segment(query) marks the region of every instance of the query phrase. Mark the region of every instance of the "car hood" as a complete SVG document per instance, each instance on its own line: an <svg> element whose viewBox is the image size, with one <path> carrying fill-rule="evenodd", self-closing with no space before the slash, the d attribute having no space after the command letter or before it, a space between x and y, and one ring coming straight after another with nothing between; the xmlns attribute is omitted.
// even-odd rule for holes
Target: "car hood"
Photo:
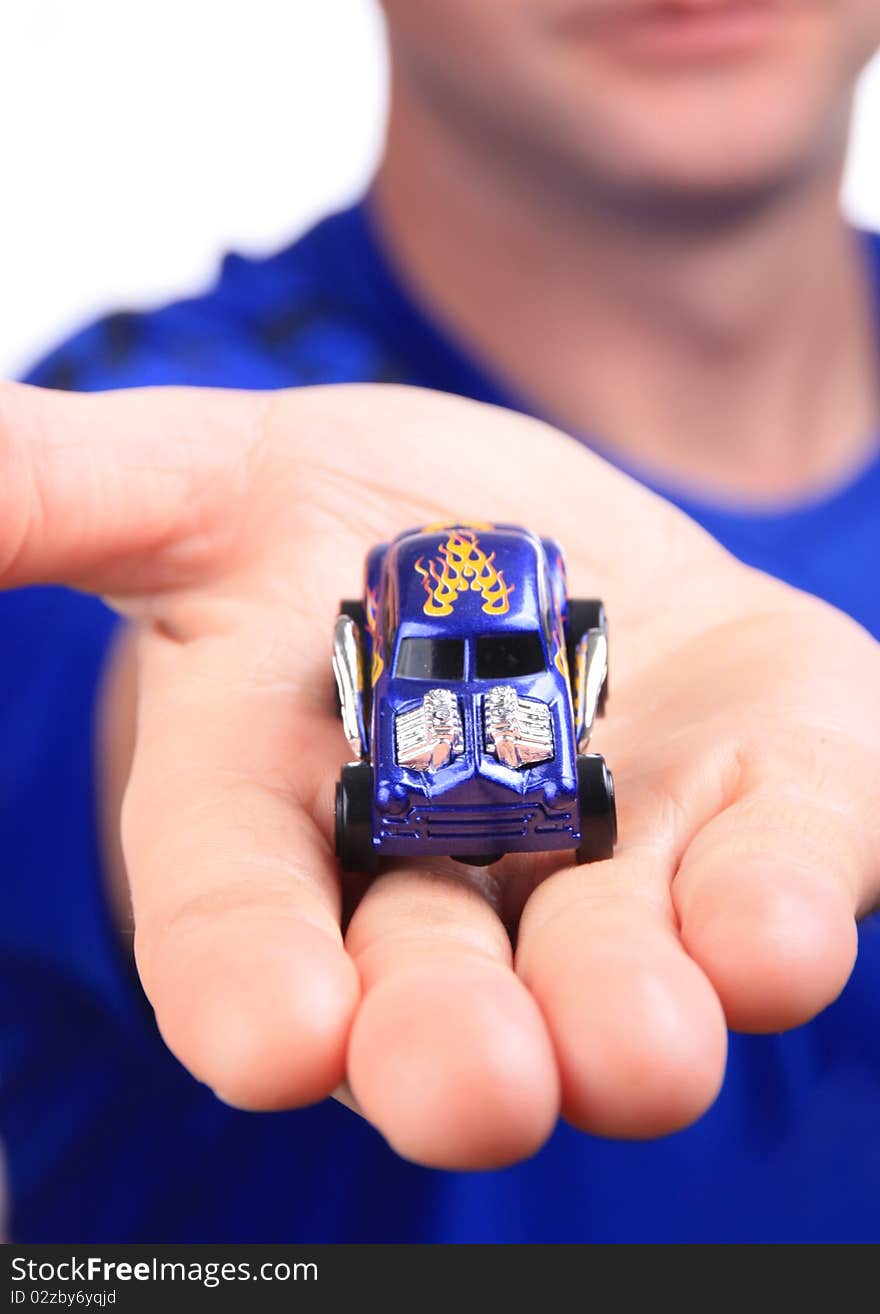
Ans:
<svg viewBox="0 0 880 1314"><path fill-rule="evenodd" d="M403 802L414 794L429 798L455 794L474 803L512 800L541 788L549 800L560 794L570 795L577 787L570 697L565 683L549 671L533 676L507 682L521 698L537 700L549 709L553 741L552 756L548 761L514 768L506 765L487 748L484 727L484 701L497 683L484 681L449 686L457 701L461 721L462 745L460 753L437 770L423 771L399 765L396 754L395 725L397 716L418 707L426 693L440 685L413 680L389 680L377 690L373 721L376 740L373 756L377 777L377 796L380 804Z"/></svg>

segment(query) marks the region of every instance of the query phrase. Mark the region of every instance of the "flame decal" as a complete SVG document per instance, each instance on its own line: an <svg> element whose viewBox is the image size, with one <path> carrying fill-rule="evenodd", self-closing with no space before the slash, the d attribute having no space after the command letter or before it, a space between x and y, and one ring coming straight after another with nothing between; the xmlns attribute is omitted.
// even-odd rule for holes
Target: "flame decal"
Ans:
<svg viewBox="0 0 880 1314"><path fill-rule="evenodd" d="M568 684L569 678L569 667L567 658L567 654L562 625L559 623L558 629L554 627L553 637L555 645L554 662L556 667Z"/></svg>
<svg viewBox="0 0 880 1314"><path fill-rule="evenodd" d="M567 590L565 562L561 552L556 555L554 579L554 615L553 638L556 646L554 661L557 668L568 684L570 675L562 618L562 611L564 607Z"/></svg>
<svg viewBox="0 0 880 1314"><path fill-rule="evenodd" d="M382 636L378 626L378 610L377 589L367 589L365 596L365 608L367 629L370 636L372 653L371 684L375 685L384 668L383 647Z"/></svg>
<svg viewBox="0 0 880 1314"><path fill-rule="evenodd" d="M557 595L557 606L560 613L564 610L567 591L567 577L566 568L562 552L558 552L556 559L556 570L555 575L557 587L555 591Z"/></svg>
<svg viewBox="0 0 880 1314"><path fill-rule="evenodd" d="M509 612L509 597L516 585L505 582L503 573L494 566L495 553L486 554L479 545L475 530L457 527L452 529L446 541L438 549L439 560L430 559L426 566L420 557L415 564L415 569L422 576L427 597L423 610L425 615L438 617L451 615L459 594L470 590L480 593L483 599L482 611L488 614L499 615Z"/></svg>

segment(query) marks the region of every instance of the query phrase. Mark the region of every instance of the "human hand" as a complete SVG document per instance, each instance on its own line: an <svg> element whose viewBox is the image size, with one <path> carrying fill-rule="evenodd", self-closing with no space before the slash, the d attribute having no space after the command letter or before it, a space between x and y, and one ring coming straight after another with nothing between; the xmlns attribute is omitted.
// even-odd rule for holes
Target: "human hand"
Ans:
<svg viewBox="0 0 880 1314"><path fill-rule="evenodd" d="M738 564L686 518L556 431L521 417L430 393L370 386L256 395L168 389L75 397L5 384L0 391L0 587L54 580L106 595L138 628L139 694L136 745L122 821L141 978L168 1046L198 1078L237 1106L275 1110L319 1100L347 1081L359 1108L402 1155L443 1167L495 1166L533 1153L561 1113L578 1127L609 1136L653 1136L690 1123L712 1102L723 1075L727 1023L742 1030L780 1030L806 1021L839 994L855 960L855 917L876 903L880 875L880 646L842 614ZM338 597L356 592L366 548L415 523L488 518L525 524L565 545L572 594L604 596L612 625L613 696L594 743L615 770L621 839L613 861L577 868L566 854L512 855L490 870L402 862L347 895L355 907L342 940L343 891L332 849L332 798L345 745L332 700L328 652Z"/></svg>

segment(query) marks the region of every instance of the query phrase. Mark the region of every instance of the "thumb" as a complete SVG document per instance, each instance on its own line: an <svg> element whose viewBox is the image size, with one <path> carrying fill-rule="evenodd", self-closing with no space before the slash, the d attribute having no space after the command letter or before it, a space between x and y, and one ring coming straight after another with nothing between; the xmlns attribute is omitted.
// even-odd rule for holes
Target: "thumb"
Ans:
<svg viewBox="0 0 880 1314"><path fill-rule="evenodd" d="M102 394L68 394L15 383L0 383L0 589L53 581L107 594L143 592L178 586L197 578L231 536L236 506L252 465L248 455L257 451L271 394L171 388L141 389Z"/></svg>

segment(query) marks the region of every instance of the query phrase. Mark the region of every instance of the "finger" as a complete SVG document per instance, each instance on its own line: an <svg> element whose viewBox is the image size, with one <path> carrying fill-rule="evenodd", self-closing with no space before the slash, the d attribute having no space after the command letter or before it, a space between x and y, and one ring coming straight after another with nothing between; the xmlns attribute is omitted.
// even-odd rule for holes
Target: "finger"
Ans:
<svg viewBox="0 0 880 1314"><path fill-rule="evenodd" d="M558 1082L549 1036L534 1002L510 969L510 941L493 908L474 883L480 875L451 863L433 871L397 870L380 878L363 897L349 928L346 944L359 969L365 996L353 1027L349 1053L349 1082L361 1110L403 1157L437 1168L496 1168L533 1154L549 1135L558 1115Z"/></svg>
<svg viewBox="0 0 880 1314"><path fill-rule="evenodd" d="M254 635L207 639L181 646L151 633L142 647L143 679L136 754L123 814L123 837L132 891L139 971L165 1040L184 1065L228 1102L246 1108L272 1109L300 1105L327 1096L344 1078L347 1034L359 994L356 971L344 950L340 931L338 874L328 838L331 765L310 749L310 739L325 740L326 733L268 669L255 681L263 650ZM317 807L325 825L321 830L310 813Z"/></svg>
<svg viewBox="0 0 880 1314"><path fill-rule="evenodd" d="M820 790L800 793L785 781L739 798L693 840L681 864L673 889L683 940L720 995L730 1027L745 1031L779 1031L804 1023L837 998L849 977L857 954L856 912L875 861L860 838L863 829L857 817L824 802Z"/></svg>
<svg viewBox="0 0 880 1314"><path fill-rule="evenodd" d="M94 394L71 394L4 382L0 386L0 588L52 581L115 596L178 587L203 578L247 535L291 530L291 503L306 478L309 492L296 503L301 514L313 500L315 524L356 522L363 547L399 530L401 523L485 515L485 489L491 485L499 521L523 519L523 491L516 483L496 488L497 453L501 447L511 468L527 468L538 445L557 472L556 484L529 486L527 519L571 544L574 578L603 579L623 636L634 619L645 627L645 600L687 561L681 587L716 599L726 557L709 536L679 511L552 427L509 411L418 389L374 385L250 393L203 389L151 388ZM580 509L556 497L555 488L568 483L591 487L593 511L589 548L584 550ZM377 480L375 451L408 449L417 434L422 476L414 487L407 460L386 462ZM638 528L631 552L620 557L617 532L622 521ZM445 495L452 467L457 470L454 507ZM640 564L636 588L630 567L635 558ZM625 644L617 659L628 660Z"/></svg>
<svg viewBox="0 0 880 1314"><path fill-rule="evenodd" d="M93 395L68 394L5 382L0 385L0 588L53 580L107 593L162 587L187 581L236 534L237 512L261 444L264 417L270 403L267 395L188 389L144 389Z"/></svg>
<svg viewBox="0 0 880 1314"><path fill-rule="evenodd" d="M669 855L649 841L622 846L613 862L565 868L539 886L526 905L520 928L516 968L540 1006L553 1040L561 1078L563 1116L577 1127L599 1135L626 1138L654 1137L684 1127L701 1115L717 1095L723 1076L726 1053L726 1029L718 999L700 968L682 951L669 898ZM627 834L625 812L621 817L621 835Z"/></svg>
<svg viewBox="0 0 880 1314"><path fill-rule="evenodd" d="M332 1093L333 1098L340 1104L359 1117L364 1120L364 1115L353 1094L347 1080L338 1085Z"/></svg>

